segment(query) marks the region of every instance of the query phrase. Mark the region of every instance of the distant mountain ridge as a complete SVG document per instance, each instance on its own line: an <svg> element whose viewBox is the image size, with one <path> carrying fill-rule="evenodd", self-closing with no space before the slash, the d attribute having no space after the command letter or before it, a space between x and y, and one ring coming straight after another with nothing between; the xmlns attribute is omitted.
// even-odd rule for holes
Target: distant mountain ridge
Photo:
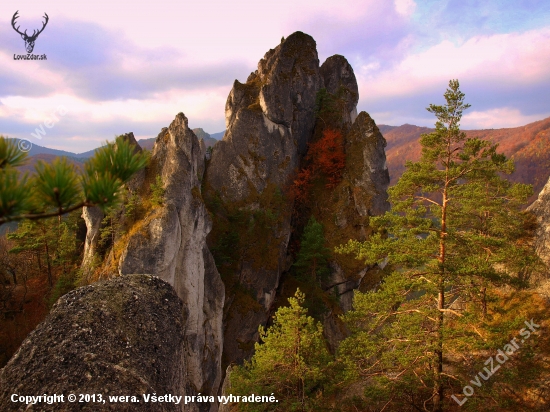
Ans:
<svg viewBox="0 0 550 412"><path fill-rule="evenodd" d="M517 170L509 177L513 181L532 184L535 192L534 200L548 179L550 172L550 117L521 127L496 129L464 130L468 136L484 138L499 144L499 149L507 156L515 160ZM404 165L407 160L416 161L420 158L421 150L419 142L420 136L425 133L431 133L435 129L408 124L394 126L382 124L377 126L387 141L386 156L391 180L390 185L394 185L405 169ZM32 170L37 160L51 162L56 156L67 156L69 160L77 165L93 155L96 149L79 154L40 146L34 144L29 153L31 157L30 161L22 170ZM212 134L207 133L201 128L192 129L199 139L204 139L206 146L210 147L223 138L225 131ZM137 140L141 147L148 150L152 150L156 137Z"/></svg>
<svg viewBox="0 0 550 412"><path fill-rule="evenodd" d="M31 141L29 141L32 145L31 149L27 152L31 158L40 155L41 160L50 161L54 158L60 156L64 156L75 160L82 159L81 161L93 156L97 148L85 152L79 153L70 152L46 147L35 144ZM220 141L226 131L224 131L212 134L212 135L206 132L201 128L195 128L197 129L192 129L199 139L203 138L207 147L214 146L219 139ZM144 139L138 140L139 145L144 149L150 150L153 148L156 137ZM8 139L19 142L21 139Z"/></svg>
<svg viewBox="0 0 550 412"><path fill-rule="evenodd" d="M547 181L550 174L550 117L521 127L497 129L463 130L468 137L476 137L489 140L499 145L499 151L515 161L516 171L509 177L511 181L532 184L535 194L531 200L534 200ZM419 142L421 134L430 133L435 129L407 124L399 126L378 125L379 129L387 141L386 152L386 157L391 179L390 185L394 185L405 169L404 165L407 160L414 161L420 160L421 150Z"/></svg>

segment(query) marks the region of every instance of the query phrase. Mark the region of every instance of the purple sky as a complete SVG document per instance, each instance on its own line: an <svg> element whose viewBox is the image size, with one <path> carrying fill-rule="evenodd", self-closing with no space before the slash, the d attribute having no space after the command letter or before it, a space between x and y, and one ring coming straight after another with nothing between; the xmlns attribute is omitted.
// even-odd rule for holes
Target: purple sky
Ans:
<svg viewBox="0 0 550 412"><path fill-rule="evenodd" d="M458 78L471 106L463 118L462 128L494 128L520 126L550 116L550 2L546 0L505 1L437 0L281 0L270 2L256 0L183 2L160 0L149 2L112 0L87 2L52 0L35 1L3 0L0 4L0 135L26 139L38 145L78 152L86 151L119 134L131 131L139 138L155 137L181 110L189 117L191 127L203 127L209 134L225 130L224 105L234 79L244 82L266 52L277 45L282 37L300 29L316 38L321 63L334 53L346 56L355 70L360 90L359 110L365 110L380 124L400 125L406 123L432 127L435 118L424 109L431 103L441 104L449 79ZM19 13L18 25L30 32L41 27L42 16L46 11L51 21L38 37L33 54L47 54L47 61L14 61L14 54L26 54L23 41L10 25L16 9ZM36 128L44 130L45 134L36 134Z"/></svg>

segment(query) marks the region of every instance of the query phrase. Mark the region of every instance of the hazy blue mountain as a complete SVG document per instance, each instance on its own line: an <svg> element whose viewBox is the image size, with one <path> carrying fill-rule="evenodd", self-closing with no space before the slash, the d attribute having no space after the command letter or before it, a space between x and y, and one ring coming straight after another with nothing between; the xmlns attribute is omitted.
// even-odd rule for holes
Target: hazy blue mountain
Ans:
<svg viewBox="0 0 550 412"><path fill-rule="evenodd" d="M33 145L28 153L30 157L41 155L64 156L82 161L87 158L92 157L97 149L94 149L81 153L68 152L63 150L53 149L35 144L35 141L27 140L21 144L28 145L28 141ZM223 137L225 131L217 133L211 134L206 133L202 128L197 128L193 130L199 139L203 138L207 147L214 146L215 143ZM156 137L151 138L137 140L139 144L143 149L152 150ZM49 157L44 157L41 159L46 161ZM8 138L19 142L20 139L14 139Z"/></svg>
<svg viewBox="0 0 550 412"><path fill-rule="evenodd" d="M30 140L22 140L21 146L25 151L29 144L29 142L32 146L28 152L29 156L34 156L40 154L48 154L58 156L76 157L78 156L74 153L61 150L53 149L45 147L35 144L35 142ZM10 140L15 140L19 144L20 139L7 138Z"/></svg>
<svg viewBox="0 0 550 412"><path fill-rule="evenodd" d="M215 139L217 140L221 140L223 137L225 133L225 131L221 131L223 132L213 133L215 134L210 134L210 137Z"/></svg>
<svg viewBox="0 0 550 412"><path fill-rule="evenodd" d="M82 159L86 159L87 158L92 157L97 149L92 149L92 150L74 155L74 157Z"/></svg>

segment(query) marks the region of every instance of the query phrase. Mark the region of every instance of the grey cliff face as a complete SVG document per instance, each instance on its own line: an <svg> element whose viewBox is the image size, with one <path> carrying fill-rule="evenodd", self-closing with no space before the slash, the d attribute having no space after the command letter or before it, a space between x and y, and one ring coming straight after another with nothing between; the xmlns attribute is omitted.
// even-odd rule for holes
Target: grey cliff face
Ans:
<svg viewBox="0 0 550 412"><path fill-rule="evenodd" d="M204 174L204 153L195 134L188 127L187 118L180 112L168 128L163 129L156 140L149 169L144 182L154 182L158 173L161 177L165 191L163 205L150 211L144 219L136 224L136 229L129 237L119 262L119 271L122 275L134 273L149 273L158 276L172 285L187 308L185 323L185 358L190 384L196 393L216 393L220 382L221 371L222 335L222 318L224 298L224 286L206 244L206 236L211 229L211 223L202 199L199 179Z"/></svg>
<svg viewBox="0 0 550 412"><path fill-rule="evenodd" d="M306 34L297 31L275 48L270 50L259 63L257 71L250 74L245 84L235 81L226 103L226 135L216 146L208 169L207 180L213 189L220 192L223 198L232 201L238 201L249 196L251 186L260 194L270 181L282 187L297 167L301 156L305 154L315 126L315 109L317 93L324 86L332 94L342 89L345 122L349 125L355 120L358 97L358 87L353 70L345 58L338 55L330 57L320 69L315 40Z"/></svg>
<svg viewBox="0 0 550 412"><path fill-rule="evenodd" d="M285 184L289 176L298 165L298 154L304 154L315 124L314 108L317 92L322 86L322 80L319 75L319 64L315 42L310 36L297 32L287 38L284 42L268 52L258 65L258 70L250 75L245 85L235 81L226 103L226 133L222 141L218 142L214 151L207 176L208 183L228 200L235 201L247 197L250 193L250 185L261 194L269 181L281 186Z"/></svg>
<svg viewBox="0 0 550 412"><path fill-rule="evenodd" d="M526 209L536 215L538 225L535 234L535 248L537 253L546 265L550 265L550 178L534 203Z"/></svg>
<svg viewBox="0 0 550 412"><path fill-rule="evenodd" d="M355 209L360 216L374 216L382 214L389 210L390 206L388 200L387 190L390 182L385 153L386 141L380 132L373 119L365 112L361 112L353 124L346 140L346 152L359 157L360 168L352 164L346 170L352 186L360 189L353 199Z"/></svg>
<svg viewBox="0 0 550 412"><path fill-rule="evenodd" d="M218 193L224 202L241 205L244 210L257 210L261 207L256 198L263 196L268 187L284 188L299 164L300 156L304 154L315 125L315 102L317 93L322 86L315 41L308 35L297 31L274 49L270 50L258 64L258 70L250 75L244 85L236 80L226 102L226 132L223 140L217 143L206 173L206 187L212 192ZM232 312L226 318L226 339L224 343L224 356L228 362L241 360L251 355L259 324L266 322L286 259L286 251L291 231L289 214L273 228L270 239L264 239L275 252L270 262L263 265L244 259L237 275L239 282L252 292L256 301L261 305L262 310L231 310L232 296L227 299L225 313Z"/></svg>
<svg viewBox="0 0 550 412"><path fill-rule="evenodd" d="M328 58L323 64L320 69L320 73L323 79L324 86L329 93L336 95L340 95L344 102L341 115L345 122L351 125L355 120L357 116L357 105L359 97L358 85L354 73L353 69L344 57L340 55L335 55Z"/></svg>
<svg viewBox="0 0 550 412"><path fill-rule="evenodd" d="M336 228L332 234L335 245L344 243L351 238L365 241L368 235L369 217L383 214L390 209L387 192L390 180L386 163L385 148L386 142L372 118L365 112L361 112L345 136L346 166L342 182L335 190L332 211ZM331 263L331 280L327 286L332 290L336 289L341 309L346 312L352 308L354 290L360 287L366 279L369 283L377 276L378 266L366 267L359 265L354 268L349 267L344 270L340 261L336 260ZM339 319L331 314L324 319L325 336L329 343L330 348L334 351L347 332Z"/></svg>
<svg viewBox="0 0 550 412"><path fill-rule="evenodd" d="M142 394L163 393L186 394L185 326L187 310L171 286L158 278L145 275L131 275L79 288L63 296L56 304L46 319L30 334L10 361L0 372L0 411L26 411L57 412L86 410L101 411L112 410L110 402L85 404L67 402L67 395L71 393L114 395L134 395L140 397L140 408L136 409L134 403L118 404L116 411L184 411L183 405L143 403ZM65 402L48 405L41 403L29 408L23 403L12 403L10 398L13 393L24 395L55 394L65 394Z"/></svg>
<svg viewBox="0 0 550 412"><path fill-rule="evenodd" d="M217 143L206 171L206 189L211 194L216 193L223 202L246 212L261 210L261 198L267 196L273 186L282 191L289 184L307 150L307 146L313 136L316 123L316 102L319 90L325 87L329 93L338 94L345 130L349 129L356 116L356 107L358 99L358 87L353 70L345 58L341 56L330 57L320 68L315 41L308 35L298 32L293 34L275 48L267 52L260 61L256 72L250 74L245 85L236 80L226 102L226 132L223 140ZM274 253L275 257L241 257L235 277L240 285L250 292L261 308L247 309L230 294L226 298L225 321L224 360L228 363L251 357L254 342L258 339L257 326L266 323L273 303L282 273L289 268L287 249L292 229L290 212L283 217L262 240ZM373 212L384 206L379 204L372 206ZM287 204L288 210L292 209L292 204Z"/></svg>
<svg viewBox="0 0 550 412"><path fill-rule="evenodd" d="M317 91L322 87L322 81L319 75L319 63L315 40L308 35L297 31L291 35L283 42L273 50L269 51L259 63L257 75L261 84L259 95L259 101L262 111L269 120L277 125L281 125L290 129L293 139L297 142L299 153L304 155L315 123L314 110Z"/></svg>

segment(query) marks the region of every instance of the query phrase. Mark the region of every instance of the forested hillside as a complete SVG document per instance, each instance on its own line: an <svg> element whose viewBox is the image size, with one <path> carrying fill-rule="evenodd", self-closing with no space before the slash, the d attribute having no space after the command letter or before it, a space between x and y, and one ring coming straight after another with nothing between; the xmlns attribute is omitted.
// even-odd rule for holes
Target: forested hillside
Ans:
<svg viewBox="0 0 550 412"><path fill-rule="evenodd" d="M509 177L511 181L516 182L532 184L534 189L534 196L530 198L530 203L534 200L550 176L550 117L542 120L519 127L513 128L473 130L463 130L468 137L485 139L499 145L499 150L515 162L516 171ZM387 141L386 154L390 176L390 185L394 185L405 169L406 160L417 161L421 156L421 147L419 141L421 134L431 132L435 129L406 124L398 127L383 125L378 126Z"/></svg>

